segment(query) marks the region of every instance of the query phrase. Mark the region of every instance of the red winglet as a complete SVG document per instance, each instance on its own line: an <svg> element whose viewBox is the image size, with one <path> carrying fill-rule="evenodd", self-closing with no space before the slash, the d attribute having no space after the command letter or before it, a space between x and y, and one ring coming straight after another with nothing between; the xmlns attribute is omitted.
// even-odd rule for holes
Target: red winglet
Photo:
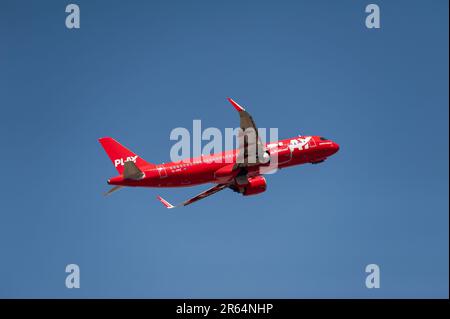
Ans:
<svg viewBox="0 0 450 319"><path fill-rule="evenodd" d="M236 110L240 112L243 111L244 111L246 110L232 99L231 98L227 98L229 102L233 105Z"/></svg>
<svg viewBox="0 0 450 319"><path fill-rule="evenodd" d="M157 196L158 199L166 208L171 209L177 207L175 206L174 206L160 196Z"/></svg>

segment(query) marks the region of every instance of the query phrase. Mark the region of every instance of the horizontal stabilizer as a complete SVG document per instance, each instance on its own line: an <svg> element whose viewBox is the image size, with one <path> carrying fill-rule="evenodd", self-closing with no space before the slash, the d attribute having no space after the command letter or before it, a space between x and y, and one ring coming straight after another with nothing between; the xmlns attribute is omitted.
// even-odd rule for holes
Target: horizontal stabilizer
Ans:
<svg viewBox="0 0 450 319"><path fill-rule="evenodd" d="M104 192L104 196L107 196L116 191L119 190L125 186L118 185L113 187L105 193Z"/></svg>
<svg viewBox="0 0 450 319"><path fill-rule="evenodd" d="M123 175L124 179L135 180L140 180L144 178L145 176L145 174L138 168L134 162L130 161L124 163L124 168Z"/></svg>

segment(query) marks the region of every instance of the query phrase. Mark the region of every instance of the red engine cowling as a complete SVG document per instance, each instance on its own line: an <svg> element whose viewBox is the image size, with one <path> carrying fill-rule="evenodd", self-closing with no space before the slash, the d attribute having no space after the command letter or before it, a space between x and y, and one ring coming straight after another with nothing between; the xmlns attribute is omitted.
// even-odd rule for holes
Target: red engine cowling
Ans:
<svg viewBox="0 0 450 319"><path fill-rule="evenodd" d="M248 178L248 183L249 184L245 185L244 190L242 194L245 196L255 195L261 193L265 191L267 186L265 178L262 176L258 176L254 177Z"/></svg>

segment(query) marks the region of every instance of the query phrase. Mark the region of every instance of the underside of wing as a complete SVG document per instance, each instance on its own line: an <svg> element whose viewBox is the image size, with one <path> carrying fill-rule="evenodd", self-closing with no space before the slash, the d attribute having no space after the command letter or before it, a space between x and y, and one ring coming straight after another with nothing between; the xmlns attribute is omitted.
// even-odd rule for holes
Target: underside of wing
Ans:
<svg viewBox="0 0 450 319"><path fill-rule="evenodd" d="M173 205L171 204L160 196L157 196L158 200L167 208L170 209L181 206L186 206L191 204L197 201L207 197L216 193L228 187L228 184L219 184L206 190L192 198L189 199L177 205Z"/></svg>
<svg viewBox="0 0 450 319"><path fill-rule="evenodd" d="M259 164L264 163L264 157L265 149L260 139L257 127L251 115L240 105L232 99L228 98L229 101L234 107L238 112L240 117L240 126L241 130L239 132L239 154L237 160L240 167L250 166Z"/></svg>

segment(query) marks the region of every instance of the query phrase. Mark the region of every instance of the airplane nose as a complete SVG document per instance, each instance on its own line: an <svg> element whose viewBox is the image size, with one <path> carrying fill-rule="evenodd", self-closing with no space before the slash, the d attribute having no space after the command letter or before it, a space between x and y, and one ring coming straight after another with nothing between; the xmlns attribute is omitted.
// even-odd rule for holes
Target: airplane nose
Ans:
<svg viewBox="0 0 450 319"><path fill-rule="evenodd" d="M332 144L332 148L333 154L339 151L340 148L339 144L338 144L334 142Z"/></svg>
<svg viewBox="0 0 450 319"><path fill-rule="evenodd" d="M340 148L339 144L335 143L333 143L337 153L337 150L338 152Z"/></svg>

